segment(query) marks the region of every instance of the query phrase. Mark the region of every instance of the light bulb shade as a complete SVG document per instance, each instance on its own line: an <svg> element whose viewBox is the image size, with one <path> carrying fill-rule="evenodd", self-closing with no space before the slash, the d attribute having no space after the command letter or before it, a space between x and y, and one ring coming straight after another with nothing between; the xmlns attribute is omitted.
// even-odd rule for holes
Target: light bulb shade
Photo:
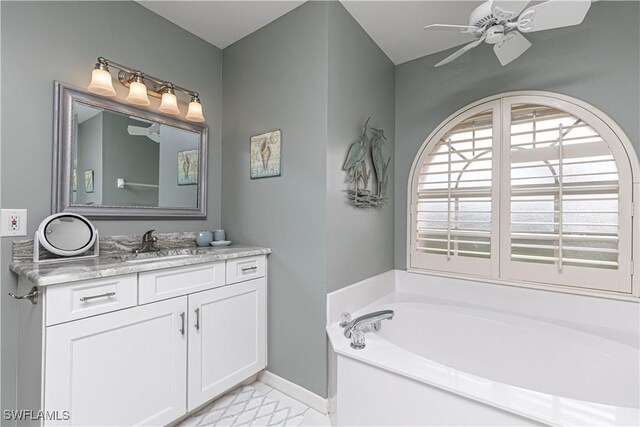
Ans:
<svg viewBox="0 0 640 427"><path fill-rule="evenodd" d="M115 96L116 92L113 86L112 82L112 78L110 72L106 70L100 69L94 69L92 72L92 78L88 88L89 91L100 95L107 96Z"/></svg>
<svg viewBox="0 0 640 427"><path fill-rule="evenodd" d="M185 117L187 120L195 122L204 122L205 120L202 110L202 105L198 102L192 100L189 104L188 111Z"/></svg>
<svg viewBox="0 0 640 427"><path fill-rule="evenodd" d="M159 110L164 113L174 115L179 115L180 111L177 104L177 98L175 94L171 93L163 93L161 103Z"/></svg>
<svg viewBox="0 0 640 427"><path fill-rule="evenodd" d="M146 106L151 104L147 94L147 89L144 83L134 81L130 83L129 92L128 96L126 97L126 101L133 104Z"/></svg>

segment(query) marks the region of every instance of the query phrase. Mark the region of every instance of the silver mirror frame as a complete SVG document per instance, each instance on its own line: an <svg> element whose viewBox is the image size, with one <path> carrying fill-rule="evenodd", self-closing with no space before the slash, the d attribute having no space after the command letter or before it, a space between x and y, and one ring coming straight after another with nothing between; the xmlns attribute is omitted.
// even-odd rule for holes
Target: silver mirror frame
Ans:
<svg viewBox="0 0 640 427"><path fill-rule="evenodd" d="M102 97L79 88L56 81L54 85L54 140L52 182L52 213L70 212L94 218L111 218L115 219L136 218L207 218L207 170L208 148L208 126L185 121L136 107L118 100ZM118 206L86 206L72 205L71 173L75 147L74 140L75 101L91 106L105 109L175 127L199 134L199 150L197 208Z"/></svg>

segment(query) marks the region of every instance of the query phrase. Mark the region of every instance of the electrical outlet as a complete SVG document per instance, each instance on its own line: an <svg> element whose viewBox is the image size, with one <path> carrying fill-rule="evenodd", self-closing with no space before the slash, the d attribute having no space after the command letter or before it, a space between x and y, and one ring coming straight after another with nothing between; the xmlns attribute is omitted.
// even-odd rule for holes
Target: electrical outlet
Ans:
<svg viewBox="0 0 640 427"><path fill-rule="evenodd" d="M0 231L2 236L26 236L27 228L27 209L1 209L1 220Z"/></svg>

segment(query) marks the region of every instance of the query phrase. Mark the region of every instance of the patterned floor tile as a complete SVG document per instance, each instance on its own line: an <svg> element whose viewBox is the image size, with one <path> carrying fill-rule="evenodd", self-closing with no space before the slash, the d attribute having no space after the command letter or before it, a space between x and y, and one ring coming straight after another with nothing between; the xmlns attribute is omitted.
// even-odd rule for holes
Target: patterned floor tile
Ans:
<svg viewBox="0 0 640 427"><path fill-rule="evenodd" d="M303 427L330 427L331 423L328 416L310 408L304 413L304 417L302 422L300 425Z"/></svg>
<svg viewBox="0 0 640 427"><path fill-rule="evenodd" d="M228 393L203 409L180 423L178 427L202 427L206 426L217 427L254 427L271 426L296 427L300 425L304 418L304 413L308 408L303 404L260 383L255 383L248 386L242 386Z"/></svg>

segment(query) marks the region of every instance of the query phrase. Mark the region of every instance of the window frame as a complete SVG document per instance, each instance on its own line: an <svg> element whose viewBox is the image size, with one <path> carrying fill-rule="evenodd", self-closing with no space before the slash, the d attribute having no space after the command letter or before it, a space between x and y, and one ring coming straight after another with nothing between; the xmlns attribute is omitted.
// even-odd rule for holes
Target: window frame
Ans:
<svg viewBox="0 0 640 427"><path fill-rule="evenodd" d="M633 203L640 197L639 182L640 162L629 139L617 123L606 114L588 103L565 95L542 91L518 91L498 94L477 101L458 110L438 125L423 143L415 156L408 179L407 190L407 271L424 274L465 279L482 282L622 299L638 300L640 296L640 283L638 275L633 274L639 256L640 228L637 223L639 203ZM509 272L511 247L511 231L502 229L511 221L503 221L504 215L510 216L510 202L501 202L500 199L510 200L510 172L510 159L511 105L524 103L536 104L558 108L581 119L597 131L606 142L618 140L621 144L607 144L618 165L620 188L619 192L621 213L619 235L628 242L629 251L620 253L620 274L630 274L631 291L615 289L596 289L589 287L512 279ZM493 109L494 129L493 161L494 173L492 179L499 183L492 193L492 210L498 213L492 225L490 270L488 274L471 274L447 267L443 268L436 265L426 268L419 263L426 258L416 250L417 187L421 168L426 158L436 147L442 137L456 124L477 113ZM622 191L626 184L632 184L630 189ZM630 254L632 263L625 264ZM620 164L625 158L628 166ZM533 263L531 270L537 270Z"/></svg>

